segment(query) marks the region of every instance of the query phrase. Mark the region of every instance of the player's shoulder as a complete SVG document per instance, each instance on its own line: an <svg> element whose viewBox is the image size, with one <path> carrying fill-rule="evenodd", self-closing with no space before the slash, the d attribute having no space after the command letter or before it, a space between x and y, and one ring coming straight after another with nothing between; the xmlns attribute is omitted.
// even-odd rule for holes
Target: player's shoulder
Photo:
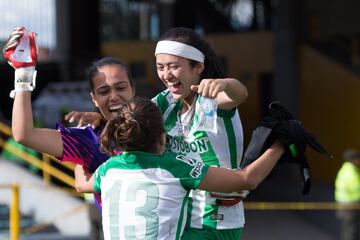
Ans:
<svg viewBox="0 0 360 240"><path fill-rule="evenodd" d="M171 93L168 89L165 90L157 94L152 100L156 105L160 107L163 106L167 106L178 101L176 99L175 100Z"/></svg>
<svg viewBox="0 0 360 240"><path fill-rule="evenodd" d="M97 140L98 138L98 136L102 129L100 128L93 129L90 125L88 125L80 127L66 127L61 124L56 123L56 129L61 132L62 135L68 135L76 137L77 136L81 137L81 136L93 139L93 140Z"/></svg>

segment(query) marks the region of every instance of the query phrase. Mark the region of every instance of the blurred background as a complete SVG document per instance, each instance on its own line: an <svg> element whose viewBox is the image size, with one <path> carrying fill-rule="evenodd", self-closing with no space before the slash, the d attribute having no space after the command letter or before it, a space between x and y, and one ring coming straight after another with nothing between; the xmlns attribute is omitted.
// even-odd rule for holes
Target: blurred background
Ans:
<svg viewBox="0 0 360 240"><path fill-rule="evenodd" d="M249 99L239 109L244 128L246 146L256 125L266 113L270 101L279 100L317 136L334 158L330 160L312 151L307 151L312 173L313 187L309 196L301 195L301 182L298 167L279 166L259 188L249 196L249 201L271 201L334 202L333 191L336 174L342 163L341 153L348 147L360 149L360 113L357 105L360 101L360 20L358 13L360 2L355 0L194 0L75 0L0 0L0 47L3 47L12 29L21 25L38 34L39 55L37 87L33 95L35 117L39 125L53 128L56 122L61 122L64 114L71 110L94 111L90 98L87 84L84 80L84 71L90 63L103 56L112 56L121 58L129 65L135 80L138 94L152 97L164 88L157 76L153 54L157 38L169 28L179 26L192 28L209 40L224 64L228 76L239 79L249 89ZM256 229L264 229L264 236L270 239L265 229L273 217L279 218L279 235L276 235L276 228L271 226L274 239L338 239L339 224L335 219L334 209L326 210L321 209L305 210L262 211L249 209L247 229L244 234L244 239L255 239ZM1 58L0 67L1 77L0 100L2 148L10 137L10 129L12 101L8 96L13 87L13 69ZM47 225L37 231L33 229L26 235L30 239L32 233L40 232L47 228L48 232L57 231L62 228L54 224L59 215L54 215L49 219L37 217L37 201L31 210L25 209L23 202L19 208L29 216L29 225L21 227L23 233L31 227L41 224ZM289 236L282 232L282 225L289 216L298 220L292 225L305 224L298 232L309 233L312 237L303 236L293 232L298 228L287 227L291 230ZM42 178L48 174L42 167L44 157L37 152L39 160L34 174ZM62 181L60 175L59 180L43 180L48 187L70 185ZM66 235L82 236L89 226L85 224L83 232L60 232ZM14 195L0 197L5 209L11 205L8 201ZM26 170L28 175L29 167L35 164L25 159ZM308 228L320 234L316 237ZM62 169L53 162L48 164ZM71 177L72 171L64 169ZM8 182L9 177L4 177L4 183ZM265 222L255 222L260 219Z"/></svg>

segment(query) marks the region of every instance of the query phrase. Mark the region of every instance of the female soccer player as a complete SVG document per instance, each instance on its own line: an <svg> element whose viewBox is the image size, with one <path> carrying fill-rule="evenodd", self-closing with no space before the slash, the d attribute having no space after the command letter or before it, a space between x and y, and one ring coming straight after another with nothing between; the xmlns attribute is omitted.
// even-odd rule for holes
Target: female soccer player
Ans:
<svg viewBox="0 0 360 240"><path fill-rule="evenodd" d="M8 40L7 44L4 48L4 56L15 69L15 87L11 95L14 99L12 119L12 133L16 141L37 151L50 154L61 160L73 162L81 164L85 166L92 172L103 162L108 159L108 155L100 152L98 137L101 132L103 125L94 130L90 127L74 128L65 128L59 125L57 130L44 128L34 128L31 100L31 93L34 88L35 69L37 57L35 34L27 32L22 26L13 31ZM87 72L87 78L89 82L91 91L90 94L93 102L100 112L103 119L107 120L111 119L113 114L125 103L134 97L135 93L135 89L128 70L125 64L120 60L113 58L105 58L93 63ZM27 40L27 44L23 43Z"/></svg>
<svg viewBox="0 0 360 240"><path fill-rule="evenodd" d="M184 154L195 159L203 161L207 165L236 169L239 165L243 154L243 130L237 106L246 100L248 93L244 85L238 80L231 78L226 78L216 55L208 42L192 30L180 27L171 29L164 34L157 43L155 52L157 71L159 77L168 89L159 94L153 99L162 112L166 131L169 136L167 150L176 153ZM211 240L218 239L225 240L240 239L245 220L244 215L243 204L239 198L224 200L221 195L195 189L190 195L186 227L184 234L184 239L206 239ZM198 129L198 123L201 115L204 111L204 106L200 105L204 97L214 99L217 104L216 115L208 118L209 122L215 123L213 127Z"/></svg>
<svg viewBox="0 0 360 240"><path fill-rule="evenodd" d="M173 28L166 32L157 43L155 52L157 72L159 77L168 89L157 95L153 100L158 106L162 112L166 131L169 136L167 146L167 151L181 153L200 160L209 165L236 169L239 165L243 151L243 132L237 106L246 100L248 94L245 86L238 80L231 78L226 78L224 72L220 66L218 58L209 44L191 29L183 28ZM239 239L245 222L244 217L243 204L238 196L232 199L219 193L210 193L205 191L198 190L191 192L188 211L186 228L184 234L187 239L219 239L226 240ZM217 113L209 120L213 125L208 129L204 128L200 130L198 126L200 117L204 112L201 103L204 97L214 99L217 105L216 109L211 109Z"/></svg>
<svg viewBox="0 0 360 240"><path fill-rule="evenodd" d="M240 192L245 189L254 189L269 173L284 152L282 144L276 141L256 160L244 169L236 170L207 166L202 161L181 154L169 153L164 153L166 141L166 134L161 113L154 103L147 99L139 97L135 97L119 109L116 117L108 122L101 135L101 148L109 154L113 156L96 170L94 174L88 174L79 164L76 170L76 189L81 192L101 192L103 203L103 226L105 239L180 239L183 228L186 202L191 189L200 189L208 191L231 192ZM123 153L114 155L114 149Z"/></svg>

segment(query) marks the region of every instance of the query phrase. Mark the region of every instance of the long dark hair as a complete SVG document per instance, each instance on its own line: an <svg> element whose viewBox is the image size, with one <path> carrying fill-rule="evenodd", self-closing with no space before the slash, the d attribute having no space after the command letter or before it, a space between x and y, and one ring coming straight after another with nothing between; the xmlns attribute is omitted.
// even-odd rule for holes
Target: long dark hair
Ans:
<svg viewBox="0 0 360 240"><path fill-rule="evenodd" d="M201 51L205 55L205 59L204 64L205 68L200 77L200 79L213 78L224 78L225 74L224 70L217 56L209 43L197 33L191 29L182 27L175 27L177 28L172 28L167 31L160 37L159 41L163 40L167 40L180 42L194 47ZM190 60L193 67L194 67L199 63L193 60Z"/></svg>
<svg viewBox="0 0 360 240"><path fill-rule="evenodd" d="M101 150L111 155L113 155L114 150L121 151L139 151L156 153L157 150L156 145L161 139L162 135L165 131L161 113L157 106L149 99L142 97L135 97L118 110L118 116L109 121L102 132L101 137Z"/></svg>

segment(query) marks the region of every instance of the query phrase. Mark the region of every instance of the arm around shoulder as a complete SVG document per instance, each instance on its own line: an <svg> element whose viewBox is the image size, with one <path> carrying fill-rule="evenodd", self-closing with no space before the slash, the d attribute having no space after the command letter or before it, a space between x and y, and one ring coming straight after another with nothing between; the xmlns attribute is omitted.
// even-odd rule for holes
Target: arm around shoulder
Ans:
<svg viewBox="0 0 360 240"><path fill-rule="evenodd" d="M220 80L225 84L224 91L219 93L217 97L218 104L220 109L228 110L238 106L240 104L246 101L246 100L248 96L248 91L246 87L239 80L232 78L225 78Z"/></svg>
<svg viewBox="0 0 360 240"><path fill-rule="evenodd" d="M268 149L255 161L253 162L245 168L236 170L214 167L209 167L208 171L197 188L212 192L240 192L243 190L253 190L266 178L278 161L283 153L284 149L281 143L277 141Z"/></svg>

